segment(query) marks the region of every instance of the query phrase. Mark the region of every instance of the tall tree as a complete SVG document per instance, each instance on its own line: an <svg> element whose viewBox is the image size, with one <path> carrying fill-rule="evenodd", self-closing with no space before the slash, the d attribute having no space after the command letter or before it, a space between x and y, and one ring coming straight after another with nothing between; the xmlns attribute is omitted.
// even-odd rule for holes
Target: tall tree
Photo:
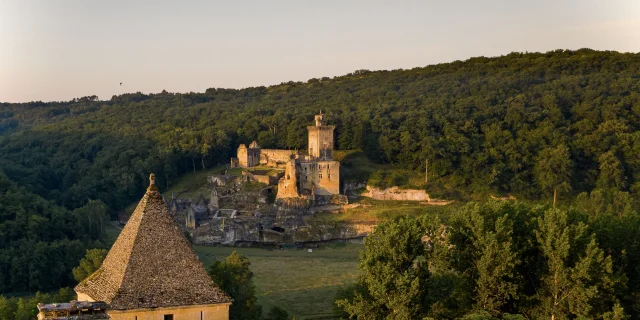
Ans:
<svg viewBox="0 0 640 320"><path fill-rule="evenodd" d="M537 180L543 191L548 192L553 190L553 205L556 206L558 191L565 192L571 190L571 186L572 162L569 154L569 150L565 144L561 144L554 148L549 148L542 150L538 157L538 160L535 167Z"/></svg>
<svg viewBox="0 0 640 320"><path fill-rule="evenodd" d="M623 190L625 187L624 174L624 170L620 161L612 151L609 151L602 154L598 157L599 167L599 173L598 178L596 185L600 188L606 189L610 189Z"/></svg>
<svg viewBox="0 0 640 320"><path fill-rule="evenodd" d="M360 256L359 268L362 273L359 282L362 291L356 291L352 300L342 300L337 302L350 316L360 319L418 319L424 317L427 309L424 303L427 293L427 281L429 277L426 261L418 261L418 257L424 256L424 246L421 241L424 232L420 225L415 219L403 218L396 221L382 224L377 226L372 234L365 238L365 247Z"/></svg>
<svg viewBox="0 0 640 320"><path fill-rule="evenodd" d="M475 240L473 244L478 253L474 264L477 269L476 292L476 309L486 311L495 316L502 314L502 307L511 299L516 298L517 285L514 280L514 268L517 263L515 254L512 249L512 226L506 215L496 219L494 227L488 230L484 229L484 219L478 213L471 216L472 230Z"/></svg>
<svg viewBox="0 0 640 320"><path fill-rule="evenodd" d="M102 249L88 249L85 255L82 259L77 267L72 270L73 275L75 280L80 282L99 269L102 264L108 253L108 250Z"/></svg>
<svg viewBox="0 0 640 320"><path fill-rule="evenodd" d="M549 317L553 320L567 319L571 317L593 317L592 307L593 299L602 298L597 296L600 287L612 286L612 261L610 256L605 256L603 251L599 248L593 235L587 235L587 226L581 222L569 224L566 211L551 209L546 211L544 217L538 218L538 228L535 233L540 250L546 261L546 272L543 277L541 289L537 295L540 302L540 317Z"/></svg>
<svg viewBox="0 0 640 320"><path fill-rule="evenodd" d="M217 285L234 300L230 310L230 319L235 320L247 320L260 319L262 315L262 309L257 303L257 299L255 293L255 287L253 283L253 273L249 270L250 264L249 259L235 251L223 261L215 261L209 268L209 274Z"/></svg>

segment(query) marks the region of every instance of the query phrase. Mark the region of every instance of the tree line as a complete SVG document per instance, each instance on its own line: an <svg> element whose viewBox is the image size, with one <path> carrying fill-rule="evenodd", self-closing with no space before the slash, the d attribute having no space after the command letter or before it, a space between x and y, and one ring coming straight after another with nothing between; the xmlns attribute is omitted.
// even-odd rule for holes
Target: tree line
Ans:
<svg viewBox="0 0 640 320"><path fill-rule="evenodd" d="M423 171L425 160L429 160L431 180L468 193L508 192L526 199L551 198L555 192L559 200L568 199L582 192L604 187L636 195L640 189L639 136L640 116L640 55L583 49L578 51L560 50L543 53L514 53L494 58L480 57L408 70L374 71L361 70L344 76L236 90L211 88L202 93L123 94L102 102L90 96L65 102L0 104L0 118L5 129L0 142L0 166L11 179L26 186L29 190L70 209L83 205L87 198L102 200L112 212L123 208L143 192L148 172L154 171L164 188L183 173L226 163L239 144L254 141L267 148L306 149L306 127L321 109L326 115L327 122L336 126L336 149L360 149L373 161Z"/></svg>
<svg viewBox="0 0 640 320"><path fill-rule="evenodd" d="M417 218L402 218L380 225L365 240L365 248L361 254L359 266L361 277L356 284L340 291L336 300L338 316L361 319L557 319L636 319L640 314L639 296L640 292L640 254L638 243L640 228L640 216L636 213L618 216L578 207L560 209L547 206L519 203L489 202L485 203L471 203L436 215Z"/></svg>
<svg viewBox="0 0 640 320"><path fill-rule="evenodd" d="M0 171L0 294L20 292L51 291L74 284L72 272L88 248L104 247L105 224L109 222L106 207L101 201L91 200L81 207L71 210L59 206L33 193L11 181Z"/></svg>

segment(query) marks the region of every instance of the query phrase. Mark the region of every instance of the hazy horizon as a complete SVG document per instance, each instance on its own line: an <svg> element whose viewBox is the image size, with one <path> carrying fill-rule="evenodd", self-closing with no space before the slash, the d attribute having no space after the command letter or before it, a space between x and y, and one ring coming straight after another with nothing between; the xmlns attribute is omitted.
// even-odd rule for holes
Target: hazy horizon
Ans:
<svg viewBox="0 0 640 320"><path fill-rule="evenodd" d="M63 101L94 94L104 101L113 95L135 92L202 92L210 87L239 88L274 85L289 81L306 81L312 78L340 76L359 69L379 70L406 69L482 56L493 57L515 52L544 52L552 50L586 48L624 52L640 52L640 2L631 0L605 2L593 1L540 1L536 3L507 1L440 3L433 1L387 3L362 1L309 3L286 1L265 2L251 1L229 3L196 1L186 4L141 1L137 2L24 1L0 1L0 102Z"/></svg>

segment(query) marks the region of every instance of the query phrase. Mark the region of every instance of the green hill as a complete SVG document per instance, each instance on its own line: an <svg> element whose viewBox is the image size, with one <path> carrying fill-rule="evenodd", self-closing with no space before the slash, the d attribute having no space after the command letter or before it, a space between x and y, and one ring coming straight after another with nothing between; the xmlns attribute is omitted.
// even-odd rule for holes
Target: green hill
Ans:
<svg viewBox="0 0 640 320"><path fill-rule="evenodd" d="M11 178L38 194L70 208L82 206L87 198L99 198L115 210L124 207L143 192L149 171L156 172L160 183L167 188L175 178L185 173L227 162L238 144L257 140L262 146L272 148L306 148L305 127L320 109L327 114L328 122L336 125L336 149L361 149L372 162L394 164L408 170L421 170L425 159L429 159L434 180L468 192L510 192L526 198L547 197L549 193L536 167L543 155L560 146L566 146L570 157L568 185L573 193L591 190L599 185L636 193L640 188L638 150L640 54L576 50L543 53L516 53L494 58L482 57L408 70L376 71L359 70L345 76L242 89L208 89L203 93L124 94L105 101L94 101L96 97L86 97L66 102L10 104L0 104L0 129L4 134L0 142L0 167Z"/></svg>
<svg viewBox="0 0 640 320"><path fill-rule="evenodd" d="M123 94L104 101L91 96L60 102L0 103L0 169L11 183L58 206L71 210L85 206L89 200L102 200L112 216L139 198L148 184L149 173L154 171L162 192L174 187L178 177L228 163L238 144L256 140L265 148L306 148L306 127L320 109L326 114L327 122L336 126L336 150L361 150L364 157L345 159L345 175L386 184L400 182L418 185L423 173L425 160L429 160L430 186L444 194L482 195L511 193L519 199L550 199L556 189L560 203L567 203L579 193L597 191L597 203L604 208L637 208L640 195L640 54L583 49L575 51L560 50L544 53L515 53L493 58L481 57L406 70L378 71L359 70L343 76L236 90L211 88L202 93L191 93ZM20 209L0 208L0 213Z"/></svg>

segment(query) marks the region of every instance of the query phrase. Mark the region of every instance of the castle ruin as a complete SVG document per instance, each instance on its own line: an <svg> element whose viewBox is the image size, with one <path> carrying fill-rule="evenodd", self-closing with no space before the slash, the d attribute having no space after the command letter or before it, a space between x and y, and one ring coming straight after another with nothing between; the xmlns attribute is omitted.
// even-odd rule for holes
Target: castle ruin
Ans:
<svg viewBox="0 0 640 320"><path fill-rule="evenodd" d="M308 132L308 150L307 155L297 151L270 149L261 149L257 142L252 142L248 148L243 144L238 147L237 158L231 158L231 167L237 167L248 168L261 166L284 169L284 176L279 179L276 199L299 198L305 198L316 201L318 197L329 198L340 195L340 162L333 160L334 136L335 126L324 125L324 114L315 115L315 126L307 126ZM340 201L347 201L341 197Z"/></svg>

